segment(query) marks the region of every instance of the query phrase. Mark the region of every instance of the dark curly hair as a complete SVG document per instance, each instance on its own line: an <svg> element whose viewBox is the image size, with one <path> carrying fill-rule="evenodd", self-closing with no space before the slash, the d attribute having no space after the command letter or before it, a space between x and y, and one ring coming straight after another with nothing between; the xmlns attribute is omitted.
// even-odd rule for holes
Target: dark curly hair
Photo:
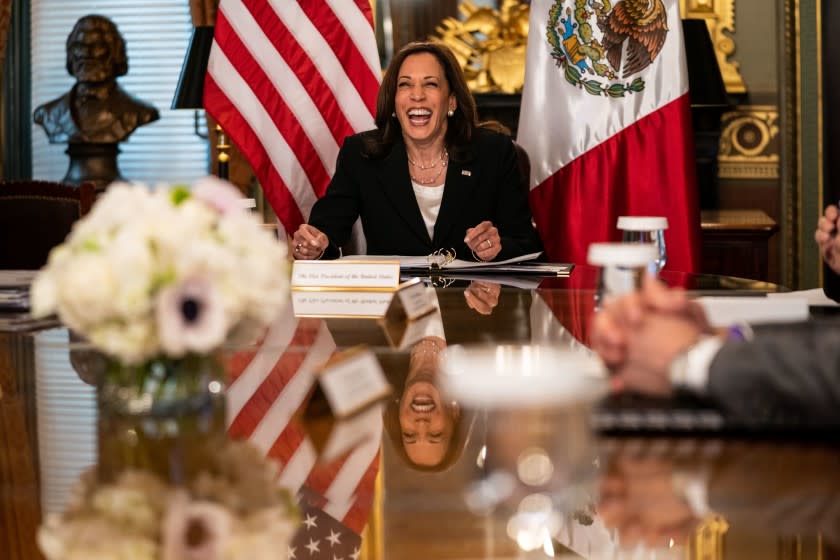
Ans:
<svg viewBox="0 0 840 560"><path fill-rule="evenodd" d="M399 71L405 59L412 55L423 53L433 54L443 69L450 91L456 98L457 104L454 115L449 118L444 142L451 158L455 161L463 161L468 157L470 144L478 122L476 104L457 60L449 48L438 42L413 42L406 45L394 56L384 74L377 97L376 129L368 132L364 136L362 151L365 156L375 159L383 157L389 153L393 145L401 135L401 127L398 120L392 116L395 110L395 102Z"/></svg>

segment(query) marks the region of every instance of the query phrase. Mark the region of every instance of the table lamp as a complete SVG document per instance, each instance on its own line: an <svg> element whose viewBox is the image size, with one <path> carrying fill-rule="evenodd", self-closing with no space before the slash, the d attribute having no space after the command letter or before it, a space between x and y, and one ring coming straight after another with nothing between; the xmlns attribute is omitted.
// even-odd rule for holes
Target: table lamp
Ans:
<svg viewBox="0 0 840 560"><path fill-rule="evenodd" d="M191 109L198 110L203 109L203 91L209 56L214 34L214 26L196 26L193 31L181 71L173 100L170 109ZM217 175L223 179L228 179L228 168L230 156L228 152L230 145L222 128L217 123L216 127L217 139L216 148L218 156ZM203 137L198 131L198 117L196 112L196 133Z"/></svg>

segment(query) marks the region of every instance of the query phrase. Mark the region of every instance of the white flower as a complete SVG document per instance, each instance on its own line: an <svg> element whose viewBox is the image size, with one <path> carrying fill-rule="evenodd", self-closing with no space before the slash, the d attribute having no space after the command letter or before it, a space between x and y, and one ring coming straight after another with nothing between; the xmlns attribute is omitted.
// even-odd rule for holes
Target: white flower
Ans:
<svg viewBox="0 0 840 560"><path fill-rule="evenodd" d="M145 317L124 323L116 322L95 325L83 331L93 345L110 355L119 357L126 364L138 364L153 357L159 350L157 334L151 317Z"/></svg>
<svg viewBox="0 0 840 560"><path fill-rule="evenodd" d="M127 531L121 526L97 517L79 517L62 522L57 518L48 518L47 523L39 529L37 539L42 551L48 560L158 560L158 545L151 539Z"/></svg>
<svg viewBox="0 0 840 560"><path fill-rule="evenodd" d="M229 182L221 180L214 176L206 176L195 183L192 190L192 193L194 197L217 209L220 213L225 214L233 212L244 213L242 203L243 197L240 191Z"/></svg>
<svg viewBox="0 0 840 560"><path fill-rule="evenodd" d="M179 493L172 501L163 521L162 534L162 560L219 560L223 558L223 551L227 548L231 533L232 519L230 513L224 508L211 502L198 501L190 502L185 493Z"/></svg>
<svg viewBox="0 0 840 560"><path fill-rule="evenodd" d="M217 347L223 342L228 329L226 318L218 290L212 282L202 277L194 277L181 283L164 288L158 296L156 316L161 345L166 354L173 357L179 357L188 352L205 353Z"/></svg>
<svg viewBox="0 0 840 560"><path fill-rule="evenodd" d="M206 352L220 345L230 333L254 332L270 323L287 302L289 264L285 246L264 230L255 215L241 209L242 196L236 188L213 177L198 181L192 192L186 187L159 186L153 189L141 184L114 183L110 186L88 215L77 222L67 240L51 252L48 263L34 281L31 294L33 314L41 316L57 313L63 322L109 355L130 364L160 356L179 357L188 352Z"/></svg>
<svg viewBox="0 0 840 560"><path fill-rule="evenodd" d="M116 295L117 285L109 260L100 252L85 252L76 255L73 259L68 259L60 269L60 280L57 284L58 311L65 324L74 329L82 329L89 325L111 319L111 307Z"/></svg>

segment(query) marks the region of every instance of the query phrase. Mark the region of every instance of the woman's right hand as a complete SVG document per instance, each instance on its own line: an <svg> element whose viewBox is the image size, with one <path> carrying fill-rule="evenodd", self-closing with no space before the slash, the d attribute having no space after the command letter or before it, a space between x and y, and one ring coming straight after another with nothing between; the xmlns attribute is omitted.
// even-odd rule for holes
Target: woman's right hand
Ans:
<svg viewBox="0 0 840 560"><path fill-rule="evenodd" d="M292 239L293 255L295 259L306 260L317 260L323 255L329 245L329 239L325 234L313 226L306 224L302 224L294 233Z"/></svg>

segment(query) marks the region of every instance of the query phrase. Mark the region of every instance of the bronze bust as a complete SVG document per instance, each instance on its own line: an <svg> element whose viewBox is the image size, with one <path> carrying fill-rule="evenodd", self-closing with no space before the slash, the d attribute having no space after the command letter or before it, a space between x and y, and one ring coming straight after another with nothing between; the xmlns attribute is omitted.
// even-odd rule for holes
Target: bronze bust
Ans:
<svg viewBox="0 0 840 560"><path fill-rule="evenodd" d="M88 15L79 19L68 37L66 45L66 66L68 73L76 78L76 84L64 95L40 106L34 111L34 121L43 127L51 143L88 144L111 144L123 141L138 127L159 119L159 113L155 107L133 97L120 87L116 79L128 72L128 63L125 42L114 23L108 18L98 15Z"/></svg>

